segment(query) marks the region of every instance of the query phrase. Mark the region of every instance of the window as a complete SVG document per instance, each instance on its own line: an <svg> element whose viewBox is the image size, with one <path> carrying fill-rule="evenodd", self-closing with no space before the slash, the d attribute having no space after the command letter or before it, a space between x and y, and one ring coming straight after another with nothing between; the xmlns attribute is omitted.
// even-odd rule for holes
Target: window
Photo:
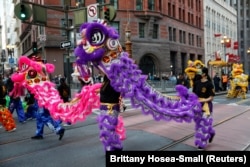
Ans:
<svg viewBox="0 0 250 167"><path fill-rule="evenodd" d="M139 38L145 38L145 23L139 23Z"/></svg>
<svg viewBox="0 0 250 167"><path fill-rule="evenodd" d="M136 0L136 10L143 10L143 0Z"/></svg>
<svg viewBox="0 0 250 167"><path fill-rule="evenodd" d="M172 31L172 27L170 27L168 28L169 34L169 41L172 41L173 40Z"/></svg>
<svg viewBox="0 0 250 167"><path fill-rule="evenodd" d="M152 38L155 39L159 38L158 37L158 24L154 24L153 27L153 34Z"/></svg>
<svg viewBox="0 0 250 167"><path fill-rule="evenodd" d="M186 32L183 32L183 43L186 44Z"/></svg>
<svg viewBox="0 0 250 167"><path fill-rule="evenodd" d="M110 4L114 6L115 9L118 9L118 0L110 0Z"/></svg>
<svg viewBox="0 0 250 167"><path fill-rule="evenodd" d="M183 43L183 41L182 30L179 30L179 42L182 43Z"/></svg>
<svg viewBox="0 0 250 167"><path fill-rule="evenodd" d="M105 0L96 0L96 3L103 4L105 4Z"/></svg>
<svg viewBox="0 0 250 167"><path fill-rule="evenodd" d="M75 0L76 4L76 6L80 7L84 7L85 5L85 0Z"/></svg>
<svg viewBox="0 0 250 167"><path fill-rule="evenodd" d="M120 22L116 22L114 21L110 23L111 26L117 30L118 34L120 34L119 23Z"/></svg>
<svg viewBox="0 0 250 167"><path fill-rule="evenodd" d="M176 28L173 28L173 41L176 42Z"/></svg>
<svg viewBox="0 0 250 167"><path fill-rule="evenodd" d="M175 11L176 13L175 9L175 5L172 5L172 13L173 11L172 15L173 17L177 17L174 15L176 15Z"/></svg>
<svg viewBox="0 0 250 167"><path fill-rule="evenodd" d="M155 10L155 2L154 1L156 0L148 0L148 9L151 10Z"/></svg>
<svg viewBox="0 0 250 167"><path fill-rule="evenodd" d="M186 31L179 30L179 42L185 44L186 43L185 32Z"/></svg>
<svg viewBox="0 0 250 167"><path fill-rule="evenodd" d="M168 3L168 16L171 16L171 3Z"/></svg>
<svg viewBox="0 0 250 167"><path fill-rule="evenodd" d="M39 34L44 34L44 26L39 26Z"/></svg>

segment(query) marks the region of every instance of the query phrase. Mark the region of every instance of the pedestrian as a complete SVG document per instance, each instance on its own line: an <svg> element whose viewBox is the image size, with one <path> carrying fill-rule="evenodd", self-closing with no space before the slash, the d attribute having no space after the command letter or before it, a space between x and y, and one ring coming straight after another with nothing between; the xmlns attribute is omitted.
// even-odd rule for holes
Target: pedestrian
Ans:
<svg viewBox="0 0 250 167"><path fill-rule="evenodd" d="M61 78L60 81L60 85L58 87L58 91L60 96L64 103L69 102L70 94L70 89L69 84L68 86L65 80L65 78ZM70 126L71 124L72 123L68 122L62 125L66 126ZM60 122L61 124L61 121Z"/></svg>
<svg viewBox="0 0 250 167"><path fill-rule="evenodd" d="M60 81L60 85L58 87L58 91L60 96L64 103L65 102L69 102L70 94L70 89L69 85L67 85L65 78L61 78Z"/></svg>
<svg viewBox="0 0 250 167"><path fill-rule="evenodd" d="M212 127L213 121L212 113L213 115L213 104L212 102L215 95L214 88L212 81L209 75L208 74L208 68L204 67L202 69L201 79L196 81L194 84L193 91L198 97L202 107L202 119L204 119L202 124L206 128L200 129L199 129L197 133L202 133L204 134L206 132L208 136L208 140L202 141L202 143L203 147L199 146L198 149L203 149L206 147L207 143L207 142L211 143L215 135L215 131Z"/></svg>
<svg viewBox="0 0 250 167"><path fill-rule="evenodd" d="M35 136L31 137L31 139L43 139L43 137L44 125L48 126L47 127L58 135L59 135L59 140L61 140L62 139L64 135L65 129L61 127L59 122L52 119L51 114L50 116L49 110L44 108L45 107L39 107L37 111L36 122L37 129L36 130ZM37 103L36 99L35 102L36 103Z"/></svg>
<svg viewBox="0 0 250 167"><path fill-rule="evenodd" d="M28 91L24 99L25 103L26 101L27 108L25 114L26 120L35 119L36 119L36 114L38 109L38 105L36 101L35 100L34 95L32 94Z"/></svg>
<svg viewBox="0 0 250 167"><path fill-rule="evenodd" d="M123 148L121 140L120 135L116 130L119 122L118 118L120 111L120 106L119 102L120 98L120 93L114 90L110 83L110 81L106 75L105 74L104 79L102 86L100 90L100 103L101 101L100 109L100 113L98 116L98 121L99 125L100 133L99 137L103 144L105 151L121 151Z"/></svg>
<svg viewBox="0 0 250 167"><path fill-rule="evenodd" d="M16 126L15 121L10 111L9 111L7 106L6 105L6 99L7 91L5 86L2 80L2 78L0 75L0 121L5 129L6 131L11 132L15 131L16 130Z"/></svg>
<svg viewBox="0 0 250 167"><path fill-rule="evenodd" d="M21 89L17 94L16 90L12 89L14 88L14 84L11 78L8 78L7 83L7 88L10 98L10 100L9 107L8 107L11 113L13 114L14 111L16 111L18 119L19 122L21 123L25 123L26 121L26 119L23 106L22 103L22 101L20 97L21 96L23 91L24 91L22 87L23 86L17 86ZM20 83L15 83L18 84Z"/></svg>
<svg viewBox="0 0 250 167"><path fill-rule="evenodd" d="M221 79L222 77L222 83L223 91L226 91L227 90L228 80L228 75L223 73Z"/></svg>
<svg viewBox="0 0 250 167"><path fill-rule="evenodd" d="M182 85L188 88L189 88L188 80L185 78L183 74L179 74L179 76L177 80L176 85Z"/></svg>
<svg viewBox="0 0 250 167"><path fill-rule="evenodd" d="M93 84L93 80L92 77L84 78L80 76L78 76L78 79L81 85L79 91L78 89L78 93L80 93L82 88L87 85L92 85Z"/></svg>
<svg viewBox="0 0 250 167"><path fill-rule="evenodd" d="M215 90L215 92L219 92L220 90L220 76L219 78L218 73L216 73L213 79Z"/></svg>

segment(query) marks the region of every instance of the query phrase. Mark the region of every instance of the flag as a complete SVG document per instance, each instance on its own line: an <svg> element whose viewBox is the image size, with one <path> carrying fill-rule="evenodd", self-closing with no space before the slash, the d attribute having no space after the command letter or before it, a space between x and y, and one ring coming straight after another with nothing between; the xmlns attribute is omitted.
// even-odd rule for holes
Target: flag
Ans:
<svg viewBox="0 0 250 167"><path fill-rule="evenodd" d="M219 37L223 34L214 34L214 37Z"/></svg>
<svg viewBox="0 0 250 167"><path fill-rule="evenodd" d="M238 48L238 41L234 42L234 44L233 49L237 50Z"/></svg>
<svg viewBox="0 0 250 167"><path fill-rule="evenodd" d="M220 51L216 51L215 54L215 60L221 60Z"/></svg>

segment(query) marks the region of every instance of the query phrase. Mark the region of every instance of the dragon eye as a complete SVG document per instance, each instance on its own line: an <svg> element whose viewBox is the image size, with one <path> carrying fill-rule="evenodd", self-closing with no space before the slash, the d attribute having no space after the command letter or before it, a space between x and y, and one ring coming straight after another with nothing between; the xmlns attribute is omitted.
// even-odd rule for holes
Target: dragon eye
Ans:
<svg viewBox="0 0 250 167"><path fill-rule="evenodd" d="M37 71L33 70L29 70L28 72L28 76L31 78L35 78L37 75Z"/></svg>
<svg viewBox="0 0 250 167"><path fill-rule="evenodd" d="M119 41L117 40L112 39L108 39L107 42L107 46L110 50L114 50L118 48L119 44Z"/></svg>
<svg viewBox="0 0 250 167"><path fill-rule="evenodd" d="M94 46L100 45L103 44L104 40L105 40L105 36L101 31L97 30L95 31L94 31L93 35L92 33L90 44Z"/></svg>

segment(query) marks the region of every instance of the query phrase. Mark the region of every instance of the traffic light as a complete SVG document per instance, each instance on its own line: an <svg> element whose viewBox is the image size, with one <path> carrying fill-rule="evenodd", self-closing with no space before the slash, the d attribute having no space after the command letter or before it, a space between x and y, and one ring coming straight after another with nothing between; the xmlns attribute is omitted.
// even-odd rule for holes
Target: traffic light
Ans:
<svg viewBox="0 0 250 167"><path fill-rule="evenodd" d="M102 14L102 18L107 21L110 22L114 20L116 16L116 11L114 7L115 6L109 5L105 6L104 6Z"/></svg>
<svg viewBox="0 0 250 167"><path fill-rule="evenodd" d="M33 52L36 53L38 52L37 43L38 42L33 42L32 47Z"/></svg>
<svg viewBox="0 0 250 167"><path fill-rule="evenodd" d="M21 4L20 9L20 17L22 20L26 20L27 15L25 5L23 4Z"/></svg>
<svg viewBox="0 0 250 167"><path fill-rule="evenodd" d="M105 7L104 10L104 19L108 21L110 21L110 9L107 7Z"/></svg>
<svg viewBox="0 0 250 167"><path fill-rule="evenodd" d="M27 20L31 17L32 13L32 9L31 9L30 5L23 3L17 3L19 4L15 5L14 12L16 17L21 20L23 21Z"/></svg>

